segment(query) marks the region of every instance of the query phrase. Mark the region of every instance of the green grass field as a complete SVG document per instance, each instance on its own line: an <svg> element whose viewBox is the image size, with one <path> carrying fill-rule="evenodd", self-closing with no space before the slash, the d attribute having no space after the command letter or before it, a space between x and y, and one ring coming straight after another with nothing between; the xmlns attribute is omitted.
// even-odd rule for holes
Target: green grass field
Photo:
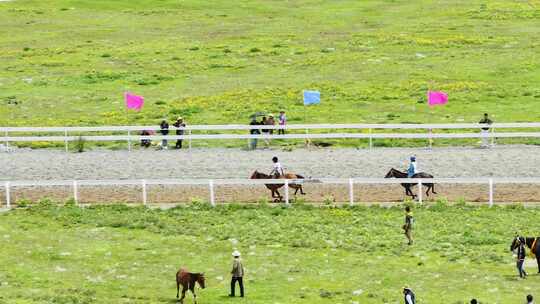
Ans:
<svg viewBox="0 0 540 304"><path fill-rule="evenodd" d="M304 110L299 96L303 89L321 89L323 103L307 109L307 122L343 123L348 122L476 122L484 111L491 112L497 122L536 121L540 120L540 63L540 1L389 0L383 1L262 1L128 0L106 1L56 0L52 1L16 0L0 4L0 125L19 126L154 124L163 117L185 116L188 124L246 123L253 112L287 110L290 123L304 122ZM146 105L142 112L132 114L127 121L121 94L127 90L146 96ZM447 91L451 99L449 105L430 111L425 104L425 93L428 88Z"/></svg>
<svg viewBox="0 0 540 304"><path fill-rule="evenodd" d="M291 208L238 205L221 206L216 208L198 204L166 210L154 210L116 205L81 208L69 205L62 207L46 201L27 209L20 209L0 214L0 237L2 241L2 253L0 257L0 303L174 303L175 291L174 274L181 264L195 271L205 271L207 278L207 289L199 291L199 303L402 303L401 287L409 284L416 292L420 303L466 303L474 296L484 303L521 303L527 293L537 294L540 281L535 268L529 267L530 277L526 280L518 280L509 246L513 235L517 230L525 235L539 234L534 224L540 215L538 209L525 209L521 207L472 207L464 205L447 206L441 203L428 207L415 207L416 227L416 244L409 248L400 230L403 218L402 208L359 207L351 208L313 207L298 205ZM227 299L231 257L234 247L242 251L246 272L246 299Z"/></svg>

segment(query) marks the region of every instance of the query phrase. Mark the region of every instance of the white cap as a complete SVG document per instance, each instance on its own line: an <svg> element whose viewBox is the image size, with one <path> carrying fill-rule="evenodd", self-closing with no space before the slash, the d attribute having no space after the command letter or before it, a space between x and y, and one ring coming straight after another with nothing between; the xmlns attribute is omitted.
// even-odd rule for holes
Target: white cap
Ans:
<svg viewBox="0 0 540 304"><path fill-rule="evenodd" d="M232 254L233 257L240 257L241 253L237 250L235 250Z"/></svg>

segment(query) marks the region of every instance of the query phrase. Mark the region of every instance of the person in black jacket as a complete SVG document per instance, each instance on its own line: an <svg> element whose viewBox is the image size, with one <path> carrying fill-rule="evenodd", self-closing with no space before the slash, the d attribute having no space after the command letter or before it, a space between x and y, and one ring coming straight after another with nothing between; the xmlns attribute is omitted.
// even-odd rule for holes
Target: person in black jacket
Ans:
<svg viewBox="0 0 540 304"><path fill-rule="evenodd" d="M257 146L258 139L256 138L252 138L250 142L250 148L253 150L255 150ZM259 135L260 133L260 129L254 128L255 129L250 129L250 134L253 135ZM251 121L250 124L251 125L256 126L260 125L259 121L258 123L255 116L253 116Z"/></svg>
<svg viewBox="0 0 540 304"><path fill-rule="evenodd" d="M172 125L177 128L181 128L186 127L186 124L184 122L182 117L178 117L176 122ZM182 147L182 139L177 139L177 141L175 147L177 149L181 149ZM182 129L176 129L176 135L184 135L184 130Z"/></svg>
<svg viewBox="0 0 540 304"><path fill-rule="evenodd" d="M160 125L160 133L165 136L168 135L169 131L169 126L168 122L164 119L163 119ZM162 142L162 149L167 149L168 143L167 139L163 139Z"/></svg>
<svg viewBox="0 0 540 304"><path fill-rule="evenodd" d="M517 238L518 244L517 251L516 266L518 270L519 274L520 277L524 279L527 275L526 271L524 269L524 263L526 255L525 242L524 238L523 237L519 237Z"/></svg>

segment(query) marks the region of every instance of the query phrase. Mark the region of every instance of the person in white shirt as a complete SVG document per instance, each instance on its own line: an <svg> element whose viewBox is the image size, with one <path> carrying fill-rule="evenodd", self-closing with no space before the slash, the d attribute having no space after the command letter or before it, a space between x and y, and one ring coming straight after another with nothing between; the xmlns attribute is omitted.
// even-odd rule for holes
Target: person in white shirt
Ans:
<svg viewBox="0 0 540 304"><path fill-rule="evenodd" d="M415 295L410 288L406 287L404 287L403 292L404 296L405 304L416 304L415 297Z"/></svg>
<svg viewBox="0 0 540 304"><path fill-rule="evenodd" d="M275 155L272 159L273 164L273 168L270 174L271 175L272 175L276 178L278 178L283 175L284 175L284 173L283 169L276 156Z"/></svg>

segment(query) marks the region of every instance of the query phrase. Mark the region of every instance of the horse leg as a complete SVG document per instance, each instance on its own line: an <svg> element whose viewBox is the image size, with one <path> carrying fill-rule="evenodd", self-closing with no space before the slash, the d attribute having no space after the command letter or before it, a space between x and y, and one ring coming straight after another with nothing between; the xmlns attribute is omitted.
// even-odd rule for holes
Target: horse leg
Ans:
<svg viewBox="0 0 540 304"><path fill-rule="evenodd" d="M277 193L279 201L281 202L282 201L282 197L278 190L276 188L275 192Z"/></svg>
<svg viewBox="0 0 540 304"><path fill-rule="evenodd" d="M194 304L198 303L197 302L196 299L196 295L194 287L192 290L191 288L192 295L193 293L194 300Z"/></svg>
<svg viewBox="0 0 540 304"><path fill-rule="evenodd" d="M179 296L179 289L180 283L181 282L177 281L177 293L176 297L178 300Z"/></svg>
<svg viewBox="0 0 540 304"><path fill-rule="evenodd" d="M187 287L183 287L181 299L180 297L180 303L183 303L183 299L185 298L185 294L187 290Z"/></svg>
<svg viewBox="0 0 540 304"><path fill-rule="evenodd" d="M294 195L296 196L299 189L301 189L301 188L296 186L295 188L294 186L295 190Z"/></svg>
<svg viewBox="0 0 540 304"><path fill-rule="evenodd" d="M304 193L302 185L299 186L299 187L301 195L305 195L305 193Z"/></svg>
<svg viewBox="0 0 540 304"><path fill-rule="evenodd" d="M537 252L536 255L537 262L538 268L538 272L540 275L540 253Z"/></svg>
<svg viewBox="0 0 540 304"><path fill-rule="evenodd" d="M431 190L432 194L437 194L434 190L434 184L431 184Z"/></svg>
<svg viewBox="0 0 540 304"><path fill-rule="evenodd" d="M426 185L427 189L426 192L426 196L429 197L429 191L431 188L432 187L428 184ZM419 190L422 191L422 189Z"/></svg>

